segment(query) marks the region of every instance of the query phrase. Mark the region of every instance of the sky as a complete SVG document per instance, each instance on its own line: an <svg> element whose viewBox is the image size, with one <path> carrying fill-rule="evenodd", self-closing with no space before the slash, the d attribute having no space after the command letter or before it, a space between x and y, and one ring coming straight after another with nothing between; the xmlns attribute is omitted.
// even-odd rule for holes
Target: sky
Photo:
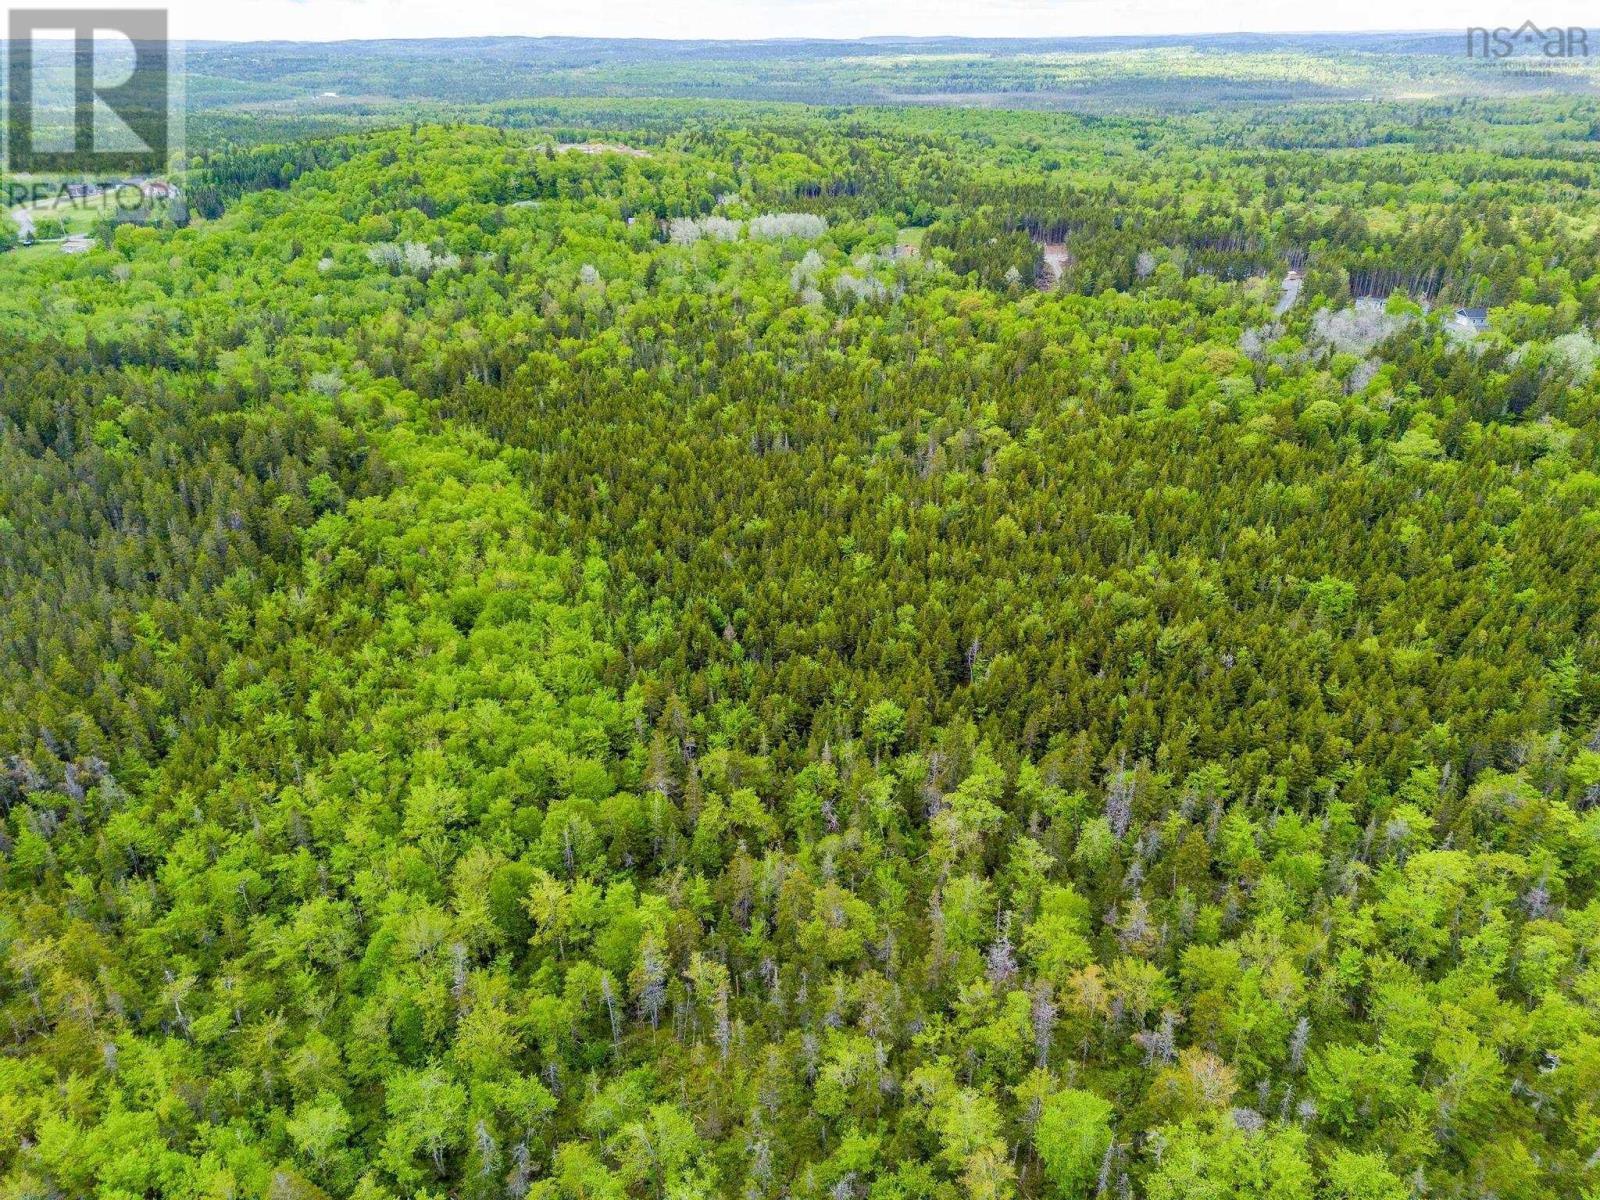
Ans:
<svg viewBox="0 0 1600 1200"><path fill-rule="evenodd" d="M1287 4L1280 0L1215 0L1201 4L1171 0L675 0L537 0L533 3L510 0L169 0L173 36L185 39L252 40L278 39L301 40L498 35L685 38L855 37L898 34L1007 37L1256 31L1443 29L1520 24L1526 18L1568 25L1600 24L1600 10L1575 2L1543 0L1525 10L1504 0L1350 0L1335 4ZM59 7L55 0L28 0L28 7ZM90 0L96 7L128 7L116 0ZM130 6L149 6L154 0L138 0Z"/></svg>

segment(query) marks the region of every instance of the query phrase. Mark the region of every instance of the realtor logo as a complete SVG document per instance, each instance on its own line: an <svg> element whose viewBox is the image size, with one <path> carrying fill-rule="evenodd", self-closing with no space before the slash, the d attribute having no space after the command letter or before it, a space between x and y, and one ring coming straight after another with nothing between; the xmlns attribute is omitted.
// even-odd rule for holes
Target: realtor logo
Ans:
<svg viewBox="0 0 1600 1200"><path fill-rule="evenodd" d="M169 148L170 47L166 9L12 9L8 17L6 168L12 172L105 172L151 175L166 171Z"/></svg>

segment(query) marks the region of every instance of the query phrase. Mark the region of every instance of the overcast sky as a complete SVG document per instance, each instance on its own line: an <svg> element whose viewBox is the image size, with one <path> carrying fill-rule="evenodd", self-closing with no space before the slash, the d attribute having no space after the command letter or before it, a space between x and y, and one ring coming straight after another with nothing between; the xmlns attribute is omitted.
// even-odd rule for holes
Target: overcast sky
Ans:
<svg viewBox="0 0 1600 1200"><path fill-rule="evenodd" d="M1217 0L1200 4L1170 0L742 0L521 0L205 0L170 0L174 36L190 39L250 40L276 38L302 40L519 34L678 38L858 37L876 35L1059 36L1188 32L1408 29L1463 29L1472 25L1519 25L1525 18L1570 25L1600 24L1600 7L1546 0L1525 8L1491 0L1348 0L1334 4L1285 3L1281 0ZM55 7L53 0L30 0L29 7ZM101 7L118 7L117 0L97 0Z"/></svg>

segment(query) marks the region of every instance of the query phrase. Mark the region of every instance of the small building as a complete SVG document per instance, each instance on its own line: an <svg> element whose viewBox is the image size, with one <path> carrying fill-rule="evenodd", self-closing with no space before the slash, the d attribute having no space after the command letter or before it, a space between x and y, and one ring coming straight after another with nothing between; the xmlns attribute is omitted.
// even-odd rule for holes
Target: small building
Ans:
<svg viewBox="0 0 1600 1200"><path fill-rule="evenodd" d="M1456 326L1468 332L1477 333L1484 331L1487 327L1487 309L1480 307L1462 307L1455 310L1453 321Z"/></svg>

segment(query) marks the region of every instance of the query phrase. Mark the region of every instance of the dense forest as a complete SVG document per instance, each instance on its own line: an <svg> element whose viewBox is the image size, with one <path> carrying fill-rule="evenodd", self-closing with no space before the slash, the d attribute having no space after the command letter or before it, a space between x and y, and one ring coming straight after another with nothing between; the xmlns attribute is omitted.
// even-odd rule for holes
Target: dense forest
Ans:
<svg viewBox="0 0 1600 1200"><path fill-rule="evenodd" d="M1600 206L1600 105L1564 98L1147 116L512 99L458 120L250 142L240 121L195 146L183 223L101 225L87 254L0 258L0 1198L683 1200L1529 1199L1600 1195Z"/></svg>

